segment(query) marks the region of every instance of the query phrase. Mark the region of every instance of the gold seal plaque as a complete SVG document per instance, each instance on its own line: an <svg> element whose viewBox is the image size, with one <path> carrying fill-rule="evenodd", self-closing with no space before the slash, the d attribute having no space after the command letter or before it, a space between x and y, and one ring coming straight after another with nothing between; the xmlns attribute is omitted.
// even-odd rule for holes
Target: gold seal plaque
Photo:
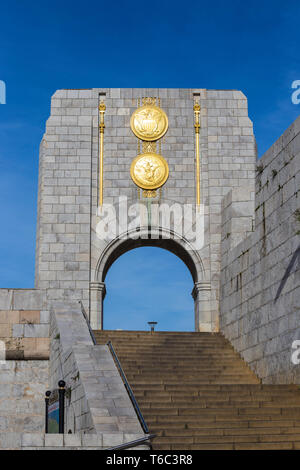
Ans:
<svg viewBox="0 0 300 470"><path fill-rule="evenodd" d="M153 190L158 188L162 186L166 181L168 179L169 171L168 165L166 161L161 155L153 153L146 153L137 156L132 162L130 171L131 177L135 184L139 187L146 190Z"/></svg>
<svg viewBox="0 0 300 470"><path fill-rule="evenodd" d="M166 132L168 128L168 119L166 114L161 108L154 105L150 105L146 104L136 109L132 115L130 123L133 133L140 139L146 141L154 141L160 139Z"/></svg>

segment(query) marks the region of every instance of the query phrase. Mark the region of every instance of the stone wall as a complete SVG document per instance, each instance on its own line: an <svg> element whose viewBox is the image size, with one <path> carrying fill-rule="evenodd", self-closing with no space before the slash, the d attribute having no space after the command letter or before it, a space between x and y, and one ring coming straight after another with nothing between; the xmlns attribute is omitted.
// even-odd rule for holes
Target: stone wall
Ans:
<svg viewBox="0 0 300 470"><path fill-rule="evenodd" d="M0 340L5 351L5 359L49 359L49 312L37 310L0 310Z"/></svg>
<svg viewBox="0 0 300 470"><path fill-rule="evenodd" d="M55 448L61 446L72 449L76 442L79 448L85 445L80 435L67 438L58 437L51 446L51 437L43 437L45 405L44 400L46 390L57 388L58 380L65 380L66 386L65 433L94 434L98 438L90 441L89 447L102 448L121 444L144 436L139 422L110 352L106 346L94 346L88 326L79 303L47 301L46 292L36 289L0 289L0 319L0 340L2 345L0 361L0 448ZM49 340L50 342L50 362L49 357Z"/></svg>
<svg viewBox="0 0 300 470"><path fill-rule="evenodd" d="M0 289L0 339L1 343L0 376L0 448L20 448L23 432L36 433L44 432L45 423L44 419L45 409L44 401L45 393L48 387L49 371L49 313L47 309L46 297L44 292L34 289Z"/></svg>
<svg viewBox="0 0 300 470"><path fill-rule="evenodd" d="M5 349L5 359L49 359L49 312L47 308L46 293L36 289L0 289L0 338L2 349Z"/></svg>
<svg viewBox="0 0 300 470"><path fill-rule="evenodd" d="M40 433L44 431L45 425L45 411L44 396L48 386L49 362L36 360L22 361L8 360L0 364L0 448L18 448L21 444L21 436L23 432L34 433Z"/></svg>
<svg viewBox="0 0 300 470"><path fill-rule="evenodd" d="M294 340L300 339L299 313L300 307L300 200L299 196L300 182L300 119L299 117L257 163L257 170L255 200L255 213L251 203L246 202L252 189L234 191L223 200L221 295L220 307L221 311L220 324L221 330L251 367L265 383L300 383L300 367L291 363L292 344Z"/></svg>
<svg viewBox="0 0 300 470"><path fill-rule="evenodd" d="M92 135L92 122L93 116L97 116L98 94L93 94L91 90L71 90L57 93L53 96L51 104L51 115L47 122L46 130L40 149L38 216L36 252L36 287L49 290L47 294L50 300L67 300L81 299L88 304L89 292L90 227L91 169Z"/></svg>

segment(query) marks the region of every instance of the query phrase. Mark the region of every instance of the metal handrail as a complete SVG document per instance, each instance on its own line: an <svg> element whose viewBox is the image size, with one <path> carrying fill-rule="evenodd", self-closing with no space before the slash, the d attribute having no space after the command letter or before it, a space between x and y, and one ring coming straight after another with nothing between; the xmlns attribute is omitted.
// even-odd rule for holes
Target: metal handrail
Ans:
<svg viewBox="0 0 300 470"><path fill-rule="evenodd" d="M107 344L115 361L118 368L123 381L124 385L131 400L139 420L144 432L149 435L149 430L147 425L144 419L141 411L136 400L133 392L131 388L124 372L117 355L111 341L108 341Z"/></svg>
<svg viewBox="0 0 300 470"><path fill-rule="evenodd" d="M104 450L110 451L126 449L133 447L135 447L141 445L146 442L156 437L156 435L155 434L151 434L148 436L135 440L116 446L108 448L107 448Z"/></svg>
<svg viewBox="0 0 300 470"><path fill-rule="evenodd" d="M97 343L97 342L92 329L90 325L90 323L86 312L82 302L80 299L79 302L81 306L81 310L84 317L86 321L89 331L90 335L94 345L98 344Z"/></svg>

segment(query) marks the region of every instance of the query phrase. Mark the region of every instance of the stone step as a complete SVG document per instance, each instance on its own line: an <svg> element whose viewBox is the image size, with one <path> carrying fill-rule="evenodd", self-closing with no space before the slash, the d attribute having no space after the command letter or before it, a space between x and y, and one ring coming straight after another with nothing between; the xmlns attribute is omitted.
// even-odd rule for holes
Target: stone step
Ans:
<svg viewBox="0 0 300 470"><path fill-rule="evenodd" d="M162 429L166 429L173 424L174 428L178 425L193 429L210 427L221 428L219 427L227 428L228 426L232 427L234 425L237 427L258 427L277 426L279 427L290 426L294 423L297 428L299 424L299 421L296 423L290 419L274 416L259 415L250 417L251 416L242 416L235 414L213 414L189 415L156 415L152 412L148 414L146 409L144 414L145 418L147 415L147 423L156 427L160 425Z"/></svg>
<svg viewBox="0 0 300 470"><path fill-rule="evenodd" d="M166 381L153 379L150 385L143 376L139 376L139 378L136 378L134 383L130 383L135 390L140 389L145 389L149 390L154 389L158 390L175 391L198 391L204 386L216 387L220 387L228 385L232 386L232 383L228 384L222 383L211 384L207 382L202 382L198 379L197 381L193 380L186 381L184 385L179 384L177 380L170 380ZM248 378L244 383L237 383L233 385L245 386L258 385L250 383ZM222 392L222 390L219 391Z"/></svg>
<svg viewBox="0 0 300 470"><path fill-rule="evenodd" d="M152 334L148 332L107 332L95 332L100 345L104 344L109 337L112 342L151 432L156 433L157 437L153 443L153 450L250 449L293 449L300 448L300 389L294 385L262 385L260 381L221 334L202 333L156 332Z"/></svg>
<svg viewBox="0 0 300 470"><path fill-rule="evenodd" d="M142 337L132 336L124 337L122 338L117 335L99 335L95 332L95 336L98 340L100 344L100 342L104 343L110 341L117 341L118 345L135 345L138 347L142 347L146 345L154 346L159 345L171 345L175 346L179 338L180 344L177 346L180 347L194 345L200 345L225 346L228 348L232 348L231 344L222 337L214 338L202 338L200 334L192 334L192 336L183 338L182 337L172 337L166 338L162 336L160 337L151 336L151 335ZM140 343L142 339L143 343Z"/></svg>
<svg viewBox="0 0 300 470"><path fill-rule="evenodd" d="M217 435L211 436L199 436L201 435L193 436L160 436L155 439L155 445L168 444L213 444L242 443L279 443L283 442L287 443L290 442L300 441L300 434L282 435L276 434L274 435L262 434L260 435L247 435L221 436Z"/></svg>
<svg viewBox="0 0 300 470"><path fill-rule="evenodd" d="M165 391L134 389L135 397L141 399L145 398L148 400L156 400L160 398L164 399L166 398L172 400L191 400L204 399L210 401L227 402L231 401L238 402L244 402L245 400L252 401L273 401L285 399L286 400L297 400L300 396L296 396L292 393L274 394L269 392L253 394L249 393L244 393L240 395L236 392L221 395L219 392L207 392L203 393L198 391L191 391L190 393L186 393L183 391L175 391L169 392Z"/></svg>
<svg viewBox="0 0 300 470"><path fill-rule="evenodd" d="M287 450L298 449L296 443L285 442L287 443L242 443L214 444L198 444L186 444L182 445L178 444L169 445L164 443L165 444L154 444L153 448L156 450L169 450L173 451L184 450L208 450L212 451L221 450Z"/></svg>
<svg viewBox="0 0 300 470"><path fill-rule="evenodd" d="M216 433L220 434L220 433L224 434L228 433L232 435L243 433L248 434L258 433L271 434L275 433L284 434L292 434L300 432L300 426L298 426L292 421L284 421L286 420L277 421L273 420L269 421L240 421L222 421L210 422L208 421L191 423L181 422L170 422L162 429L162 425L154 422L151 425L153 433L167 435L172 432L175 435L181 435L181 433L186 433L206 435L210 435Z"/></svg>
<svg viewBox="0 0 300 470"><path fill-rule="evenodd" d="M206 409L215 408L220 406L224 409L231 408L237 409L241 405L241 401L230 400L230 401L217 400L185 399L172 399L171 397L159 398L151 398L150 402L148 397L138 399L140 405L143 409L156 407L158 404L162 405L166 407L174 408L175 407L195 409L196 408L208 408ZM285 410L288 408L293 408L297 411L300 407L299 400L293 402L285 403L283 408L283 401L273 401L267 402L260 400L254 400L256 399L242 402L243 406L254 408L278 408Z"/></svg>
<svg viewBox="0 0 300 470"><path fill-rule="evenodd" d="M133 362L126 360L122 360L122 367L133 368L133 370L144 371L150 370L154 372L157 370L168 371L178 370L182 371L183 366L185 371L196 371L200 373L211 372L216 374L220 372L225 372L240 371L246 373L242 365L236 366L233 369L230 365L218 364L213 364L210 368L206 365L202 364L194 363L185 364L185 363L180 364L176 363L168 364L159 362L155 362L149 363L143 361L139 362ZM254 374L250 371L246 371L251 375Z"/></svg>
<svg viewBox="0 0 300 470"><path fill-rule="evenodd" d="M201 393L201 394L220 393L240 394L273 393L279 394L284 393L297 393L300 398L300 391L297 385L275 385L249 384L202 384L200 385L196 382L188 384L177 384L177 392L183 391L195 391ZM135 385L135 389L143 390L147 388L147 390L165 391L165 388L169 385L174 388L174 384L161 384L161 382L155 382L149 383L144 381L144 382Z"/></svg>
<svg viewBox="0 0 300 470"><path fill-rule="evenodd" d="M198 386L202 384L228 384L236 382L242 384L252 384L256 383L256 379L251 376L246 377L243 375L233 375L229 376L220 376L212 377L208 376L207 378L204 377L200 379L198 378L197 382ZM169 375L168 378L169 384L165 386L171 388L172 384L177 389L177 383L186 380L186 384L194 383L196 376L194 375L189 375L185 376L181 375ZM146 379L151 380L154 376L143 374L138 375L136 374L131 375L127 374L127 377L130 383L141 383L140 380L144 381ZM161 379L161 383L165 382L164 381L163 376Z"/></svg>
<svg viewBox="0 0 300 470"><path fill-rule="evenodd" d="M95 336L100 337L105 337L114 336L118 339L127 338L140 338L145 339L145 337L151 338L153 341L159 338L166 340L172 337L182 340L186 338L198 338L202 340L206 339L211 341L215 341L219 339L223 341L227 341L221 333L198 332L166 331L156 331L152 333L151 331L137 330L94 330Z"/></svg>
<svg viewBox="0 0 300 470"><path fill-rule="evenodd" d="M154 349L146 349L138 350L126 348L116 348L115 349L118 356L122 354L126 358L141 361L139 360L151 361L164 359L170 362L176 360L181 359L182 362L197 361L195 362L206 361L213 363L217 361L221 363L226 359L230 363L235 364L240 361L243 363L239 357L229 351L222 351L222 349L211 348L211 352L209 353L207 348L199 350L195 349L192 353L188 354L183 350L174 350L157 348L156 352Z"/></svg>
<svg viewBox="0 0 300 470"><path fill-rule="evenodd" d="M212 372L201 373L196 370L187 371L177 370L161 370L156 368L152 371L145 371L141 370L139 371L135 370L134 373L128 373L127 377L134 380L135 379L144 378L151 379L157 377L158 374L160 374L161 380L167 381L168 380L174 380L179 381L182 379L187 379L191 380L196 379L200 382L204 382L217 381L221 377L225 379L234 378L238 380L239 379L247 378L251 382L251 378L256 384L256 378L252 376L252 374L244 373L239 370L235 372L236 371L231 371L223 370L218 373Z"/></svg>

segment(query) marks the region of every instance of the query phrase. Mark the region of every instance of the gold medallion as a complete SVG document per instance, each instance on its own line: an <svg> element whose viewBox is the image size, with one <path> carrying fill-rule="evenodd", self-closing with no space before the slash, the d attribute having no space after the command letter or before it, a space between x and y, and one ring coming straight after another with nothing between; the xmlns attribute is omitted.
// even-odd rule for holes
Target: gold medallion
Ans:
<svg viewBox="0 0 300 470"><path fill-rule="evenodd" d="M154 141L160 139L167 132L168 126L168 119L166 114L160 107L153 105L146 104L136 109L132 115L130 122L131 128L134 134L140 139L146 141Z"/></svg>
<svg viewBox="0 0 300 470"><path fill-rule="evenodd" d="M153 153L146 153L137 156L132 162L130 171L131 177L135 184L139 187L145 190L151 190L156 189L160 187L165 183L168 178L169 174L169 170L168 165L166 161L161 155Z"/></svg>

